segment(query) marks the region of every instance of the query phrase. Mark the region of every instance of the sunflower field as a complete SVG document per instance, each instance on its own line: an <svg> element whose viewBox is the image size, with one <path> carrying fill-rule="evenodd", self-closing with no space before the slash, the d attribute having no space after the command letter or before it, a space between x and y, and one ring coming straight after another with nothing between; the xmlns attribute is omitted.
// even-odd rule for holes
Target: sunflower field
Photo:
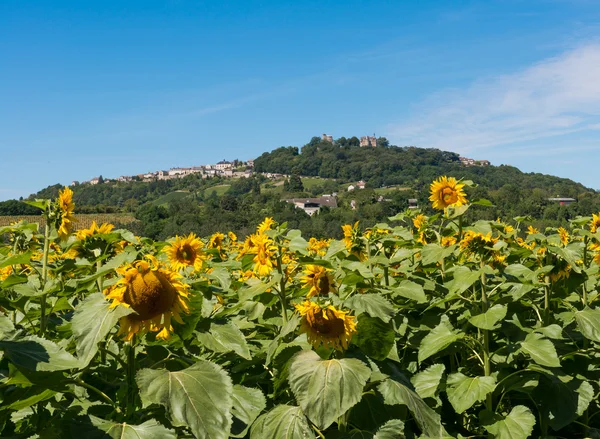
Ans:
<svg viewBox="0 0 600 439"><path fill-rule="evenodd" d="M158 243L104 223L74 232L75 217L71 191L66 187L57 199L28 202L40 209L45 226L21 221L0 229L0 438L86 438L157 439L190 438L310 439L495 438L600 438L600 313L598 292L600 277L600 214L573 219L569 228L535 230L524 217L467 224L462 219L467 209L485 209L489 201L468 201L469 182L443 177L431 183L431 203L439 212L428 217L416 210L400 213L386 223L362 230L360 223L343 226L343 240L309 239L268 217L243 241L231 233L219 233L204 239L191 234Z"/></svg>

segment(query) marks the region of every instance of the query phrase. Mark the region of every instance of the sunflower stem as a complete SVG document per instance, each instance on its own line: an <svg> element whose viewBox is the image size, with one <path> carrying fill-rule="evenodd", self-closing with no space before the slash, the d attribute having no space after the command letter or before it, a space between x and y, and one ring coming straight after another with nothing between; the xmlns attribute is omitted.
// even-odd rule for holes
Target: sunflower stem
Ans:
<svg viewBox="0 0 600 439"><path fill-rule="evenodd" d="M490 347L490 339L489 330L484 329L482 330L483 336L483 354L484 376L491 376ZM486 275L484 271L485 264L483 260L481 262L481 292L482 310L485 314L489 307L489 303L486 290ZM488 393L486 396L486 409L492 412L493 406L492 393Z"/></svg>
<svg viewBox="0 0 600 439"><path fill-rule="evenodd" d="M136 397L135 380L136 367L135 354L135 336L130 342L126 343L127 355L127 386L126 409L126 416L128 420L135 411L135 401Z"/></svg>
<svg viewBox="0 0 600 439"><path fill-rule="evenodd" d="M76 385L93 391L99 395L103 400L113 406L119 414L121 410L112 399L103 392L97 388L79 379L72 379L71 382Z"/></svg>
<svg viewBox="0 0 600 439"><path fill-rule="evenodd" d="M285 292L285 285L286 281L285 276L282 265L282 247L278 244L277 263L277 268L280 275L279 290L278 294L280 301L282 312L282 318L285 325L288 321L287 312L287 308Z"/></svg>
<svg viewBox="0 0 600 439"><path fill-rule="evenodd" d="M42 262L42 290L44 290L46 286L48 271L48 261L50 242L49 238L50 236L50 228L49 223L50 219L48 213L46 215L46 220L44 238L44 246ZM46 294L42 294L40 300L41 298L40 321L40 335L43 336L45 332L46 328Z"/></svg>

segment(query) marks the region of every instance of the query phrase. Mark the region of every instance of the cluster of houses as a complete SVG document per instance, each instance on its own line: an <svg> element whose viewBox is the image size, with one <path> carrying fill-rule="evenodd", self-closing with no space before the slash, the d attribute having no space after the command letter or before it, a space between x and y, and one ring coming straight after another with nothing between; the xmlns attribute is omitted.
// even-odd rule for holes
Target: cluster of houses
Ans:
<svg viewBox="0 0 600 439"><path fill-rule="evenodd" d="M460 156L462 157L459 157L459 160L463 166L490 166L490 162L487 160L475 160L471 158L464 157Z"/></svg>
<svg viewBox="0 0 600 439"><path fill-rule="evenodd" d="M187 167L178 167L167 170L162 170L150 172L133 176L120 176L115 179L104 179L101 177L96 177L81 183L95 185L102 181L106 182L115 181L123 182L138 181L148 182L159 180L167 180L185 177L188 175L197 174L204 178L217 176L233 178L249 178L253 173L254 160L249 160L245 162L236 161L232 162L223 160L215 164ZM72 185L80 184L80 182L74 181Z"/></svg>

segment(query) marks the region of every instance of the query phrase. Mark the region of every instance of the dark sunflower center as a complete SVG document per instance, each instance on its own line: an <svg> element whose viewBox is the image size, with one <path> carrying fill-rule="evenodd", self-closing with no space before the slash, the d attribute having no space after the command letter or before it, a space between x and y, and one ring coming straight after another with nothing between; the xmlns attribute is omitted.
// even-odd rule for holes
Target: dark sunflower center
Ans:
<svg viewBox="0 0 600 439"><path fill-rule="evenodd" d="M335 315L332 311L328 309L329 310L322 310L316 314L314 321L313 328L316 332L320 334L325 335L332 337L338 337L344 334L345 328L344 321L335 316ZM327 313L327 320L324 316L323 313Z"/></svg>
<svg viewBox="0 0 600 439"><path fill-rule="evenodd" d="M124 301L139 314L128 317L135 320L147 320L155 317L171 309L177 297L177 291L164 275L158 271L149 270L143 273L138 273L128 286L124 296Z"/></svg>
<svg viewBox="0 0 600 439"><path fill-rule="evenodd" d="M195 260L196 254L196 253L192 247L188 245L184 245L181 249L178 250L177 255L177 259L185 261L191 263Z"/></svg>
<svg viewBox="0 0 600 439"><path fill-rule="evenodd" d="M443 189L442 193L443 199L445 203L453 203L457 201L457 199L456 192L452 189L447 187Z"/></svg>
<svg viewBox="0 0 600 439"><path fill-rule="evenodd" d="M327 275L324 275L318 279L318 287L320 294L327 295L330 291L330 283Z"/></svg>

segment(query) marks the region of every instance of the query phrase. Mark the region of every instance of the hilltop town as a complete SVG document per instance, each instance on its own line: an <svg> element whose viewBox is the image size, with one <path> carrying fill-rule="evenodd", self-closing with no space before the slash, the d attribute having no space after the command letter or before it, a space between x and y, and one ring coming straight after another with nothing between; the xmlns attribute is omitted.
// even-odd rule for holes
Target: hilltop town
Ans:
<svg viewBox="0 0 600 439"><path fill-rule="evenodd" d="M99 176L83 182L73 181L72 185L86 184L95 185L99 183L115 181L124 182L138 181L149 182L159 180L168 180L182 178L189 175L196 174L205 178L217 176L235 178L249 178L253 173L254 160L242 161L237 160L231 161L223 160L215 164L211 164L187 167L175 167L168 170L159 170L131 176L120 176L114 179L110 179Z"/></svg>

